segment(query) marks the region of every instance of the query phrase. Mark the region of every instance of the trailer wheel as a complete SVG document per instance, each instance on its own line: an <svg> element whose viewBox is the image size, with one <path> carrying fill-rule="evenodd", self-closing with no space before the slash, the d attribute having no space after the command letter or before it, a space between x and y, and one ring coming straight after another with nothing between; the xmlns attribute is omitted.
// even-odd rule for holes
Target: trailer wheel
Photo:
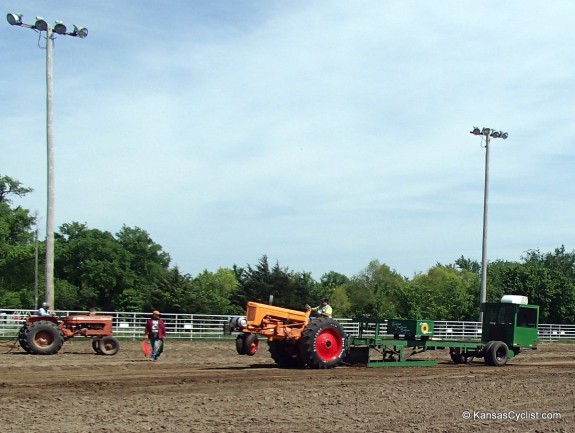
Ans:
<svg viewBox="0 0 575 433"><path fill-rule="evenodd" d="M117 354L120 348L120 342L115 338L110 336L106 336L101 339L99 343L99 349L101 354L111 356Z"/></svg>
<svg viewBox="0 0 575 433"><path fill-rule="evenodd" d="M480 351L478 355L478 357L483 357L485 358L486 353L487 353L492 345L495 341L490 341L486 343ZM486 365L487 364L487 360L485 360Z"/></svg>
<svg viewBox="0 0 575 433"><path fill-rule="evenodd" d="M503 342L499 341L495 341L486 348L485 355L485 364L492 366L502 366L506 364L508 359L509 350L507 345Z"/></svg>
<svg viewBox="0 0 575 433"><path fill-rule="evenodd" d="M452 350L450 352L450 357L453 363L456 364L466 364L468 361L468 357L461 353L457 353Z"/></svg>
<svg viewBox="0 0 575 433"><path fill-rule="evenodd" d="M48 321L39 321L30 325L28 331L24 332L26 340L26 345L22 347L29 352L27 353L42 355L52 355L58 353L62 346L64 341L63 335L58 327L55 323Z"/></svg>
<svg viewBox="0 0 575 433"><path fill-rule="evenodd" d="M91 343L93 349L96 354L102 354L100 347L100 339L93 339Z"/></svg>
<svg viewBox="0 0 575 433"><path fill-rule="evenodd" d="M244 343L246 335L245 333L240 333L236 338L236 350L239 355L245 355L245 348Z"/></svg>
<svg viewBox="0 0 575 433"><path fill-rule="evenodd" d="M343 328L338 322L331 318L319 318L311 321L307 324L302 333L302 337L300 341L300 346L301 356L308 366L312 368L333 368L340 364L345 354L346 348L346 334Z"/></svg>
<svg viewBox="0 0 575 433"><path fill-rule="evenodd" d="M297 344L284 341L268 341L269 351L272 358L278 367L283 368L301 368L305 367L305 362L302 358Z"/></svg>
<svg viewBox="0 0 575 433"><path fill-rule="evenodd" d="M248 334L245 338L243 344L244 342L244 353L249 356L254 356L257 351L259 346L259 342L258 335L256 334Z"/></svg>

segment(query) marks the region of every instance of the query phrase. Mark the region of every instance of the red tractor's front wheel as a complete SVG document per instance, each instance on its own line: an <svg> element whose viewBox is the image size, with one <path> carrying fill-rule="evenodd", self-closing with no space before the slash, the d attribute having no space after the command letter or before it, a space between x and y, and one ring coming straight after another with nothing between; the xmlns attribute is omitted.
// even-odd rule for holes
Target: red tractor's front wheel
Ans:
<svg viewBox="0 0 575 433"><path fill-rule="evenodd" d="M111 336L106 336L101 339L99 345L99 354L110 356L117 354L120 348L120 344L118 340Z"/></svg>
<svg viewBox="0 0 575 433"><path fill-rule="evenodd" d="M300 341L300 352L307 365L312 368L333 368L340 364L345 354L346 344L346 334L343 328L338 322L331 318L318 318L310 321L302 333L302 337Z"/></svg>
<svg viewBox="0 0 575 433"><path fill-rule="evenodd" d="M93 349L96 354L101 354L100 347L100 340L98 339L93 339L91 343Z"/></svg>

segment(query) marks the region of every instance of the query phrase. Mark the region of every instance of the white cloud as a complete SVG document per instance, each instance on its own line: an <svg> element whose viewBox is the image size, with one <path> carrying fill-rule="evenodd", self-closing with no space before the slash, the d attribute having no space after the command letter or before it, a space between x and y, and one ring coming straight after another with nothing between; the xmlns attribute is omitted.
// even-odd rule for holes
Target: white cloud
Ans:
<svg viewBox="0 0 575 433"><path fill-rule="evenodd" d="M573 195L572 92L573 36L569 19L575 9L568 1L542 7L536 2L397 2L250 2L247 6L231 2L203 4L175 1L167 12L162 5L125 1L121 7L89 3L79 12L72 1L63 1L49 12L62 20L76 19L91 30L86 40L58 40L55 52L57 195L57 222L85 221L92 227L116 231L124 224L142 227L169 252L184 273L255 262L263 253L291 269L312 271L316 278L331 270L353 275L376 258L408 276L440 262L449 263L461 255L480 260L484 156L479 139L467 133L475 124L508 130L510 139L491 142L489 257L517 260L526 248L571 246L575 240L571 225L575 212L568 199ZM6 26L0 47L15 60L3 66L3 89L18 83L19 99L0 109L0 116L10 127L3 133L6 153L1 171L37 189L24 203L44 212L43 113L42 51L34 50L34 33ZM29 2L24 19L47 13L41 2ZM21 8L16 1L7 1L7 8Z"/></svg>

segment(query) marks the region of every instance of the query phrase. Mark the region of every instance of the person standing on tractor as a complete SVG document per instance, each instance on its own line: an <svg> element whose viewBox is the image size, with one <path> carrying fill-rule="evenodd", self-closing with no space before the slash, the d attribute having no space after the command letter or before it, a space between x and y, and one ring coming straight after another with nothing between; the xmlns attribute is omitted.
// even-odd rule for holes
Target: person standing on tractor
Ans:
<svg viewBox="0 0 575 433"><path fill-rule="evenodd" d="M50 316L51 314L49 310L50 307L47 302L43 302L42 306L38 309L37 314L39 316Z"/></svg>
<svg viewBox="0 0 575 433"><path fill-rule="evenodd" d="M145 336L150 340L150 344L152 349L151 360L155 362L163 351L163 341L166 336L166 329L164 320L160 318L160 312L156 310L153 310L151 318L147 319L145 327Z"/></svg>
<svg viewBox="0 0 575 433"><path fill-rule="evenodd" d="M308 305L306 305L306 309L311 309L313 313L314 311L318 317L332 317L333 310L331 306L329 304L329 300L326 296L325 298L323 298L320 305L316 307L313 307L313 308Z"/></svg>

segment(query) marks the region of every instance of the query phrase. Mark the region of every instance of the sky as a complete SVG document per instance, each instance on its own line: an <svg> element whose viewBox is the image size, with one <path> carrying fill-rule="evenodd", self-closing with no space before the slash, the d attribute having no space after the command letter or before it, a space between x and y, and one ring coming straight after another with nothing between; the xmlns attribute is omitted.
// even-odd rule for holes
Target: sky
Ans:
<svg viewBox="0 0 575 433"><path fill-rule="evenodd" d="M552 251L563 244L568 251L575 249L575 100L575 33L572 29L575 2L441 0L291 1L154 1L0 0L1 13L22 13L24 23L33 24L36 16L89 28L85 39L62 36L54 40L53 65L56 227L75 221L116 234L124 225L143 229L172 257L171 265L188 274L256 264L263 255L294 272L310 272L317 281L330 270L352 277L375 259L409 278L438 264L451 264L461 256L481 262L485 173L485 141L469 133L474 126L506 131L510 138L490 140L487 259L520 261L528 250ZM10 26L4 18L0 27L0 107L1 143L0 174L15 178L35 192L13 202L38 214L40 234L46 235L46 72L45 43L34 30Z"/></svg>

